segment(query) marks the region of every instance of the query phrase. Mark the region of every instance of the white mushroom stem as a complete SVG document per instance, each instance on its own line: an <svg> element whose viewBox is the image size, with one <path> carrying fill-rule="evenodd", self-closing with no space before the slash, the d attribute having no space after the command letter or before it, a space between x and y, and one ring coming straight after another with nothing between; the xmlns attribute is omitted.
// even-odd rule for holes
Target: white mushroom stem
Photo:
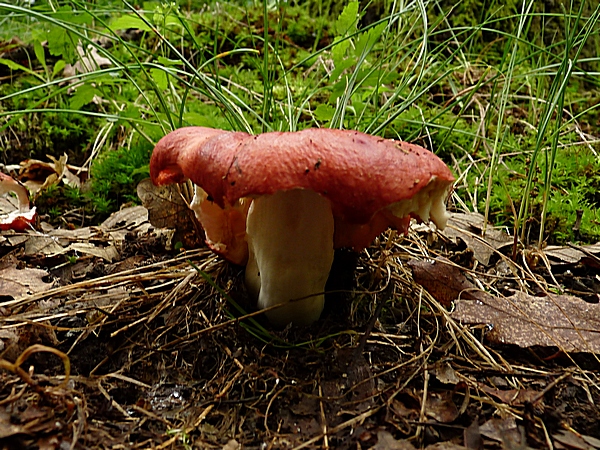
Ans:
<svg viewBox="0 0 600 450"><path fill-rule="evenodd" d="M249 259L246 269L246 284L250 294L254 296L260 309L283 303L285 305L265 313L272 324L279 326L311 324L319 318L324 304L324 288L332 265L334 252L333 245L334 222L330 202L313 191L296 189L257 198L253 201L248 213L246 228L249 252Z"/></svg>

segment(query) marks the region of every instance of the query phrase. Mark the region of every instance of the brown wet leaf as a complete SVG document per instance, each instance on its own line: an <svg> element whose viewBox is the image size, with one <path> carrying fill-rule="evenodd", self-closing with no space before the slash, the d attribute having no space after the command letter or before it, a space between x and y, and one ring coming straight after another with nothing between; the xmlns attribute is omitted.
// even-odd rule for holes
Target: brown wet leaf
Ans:
<svg viewBox="0 0 600 450"><path fill-rule="evenodd" d="M505 442L509 441L515 443L521 443L521 434L513 417L509 417L504 419L498 418L492 418L479 427L480 434L490 439L501 442Z"/></svg>
<svg viewBox="0 0 600 450"><path fill-rule="evenodd" d="M600 353L600 305L588 303L576 297L565 295L549 294L545 297L535 297L522 292L518 292L510 297L496 297L489 295L481 295L477 300L462 298L456 302L456 309L452 314L453 318L467 324L485 324L490 328L485 337L493 343L514 344L521 347L542 346L555 346L566 352L585 352Z"/></svg>
<svg viewBox="0 0 600 450"><path fill-rule="evenodd" d="M477 298L480 294L476 287L466 279L459 267L443 257L431 262L429 261L409 260L408 265L412 270L414 280L421 285L438 301L445 306L450 306L455 299L462 298L472 299Z"/></svg>
<svg viewBox="0 0 600 450"><path fill-rule="evenodd" d="M410 442L406 440L396 440L391 433L383 430L377 431L377 442L374 446L370 447L370 450L411 450L415 449L414 445Z"/></svg>
<svg viewBox="0 0 600 450"><path fill-rule="evenodd" d="M474 450L478 450L483 448L483 442L480 431L478 421L476 418L464 431L463 436L464 443L467 448Z"/></svg>
<svg viewBox="0 0 600 450"><path fill-rule="evenodd" d="M584 437L569 430L560 430L559 432L552 435L555 440L571 449L584 450L594 450L600 447L592 445L584 439ZM598 441L596 438L594 441Z"/></svg>
<svg viewBox="0 0 600 450"><path fill-rule="evenodd" d="M425 413L428 417L432 418L441 423L450 423L457 419L459 415L458 409L452 400L452 391L445 391L440 393L430 393L426 402Z"/></svg>
<svg viewBox="0 0 600 450"><path fill-rule="evenodd" d="M514 406L520 406L532 401L540 394L537 391L529 389L510 389L504 390L490 387L479 382L479 389L507 404Z"/></svg>

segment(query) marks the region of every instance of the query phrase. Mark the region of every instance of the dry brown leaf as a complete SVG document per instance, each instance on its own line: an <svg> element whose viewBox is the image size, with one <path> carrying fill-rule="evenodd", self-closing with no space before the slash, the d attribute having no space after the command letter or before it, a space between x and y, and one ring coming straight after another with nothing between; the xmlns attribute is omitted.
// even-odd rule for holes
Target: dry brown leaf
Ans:
<svg viewBox="0 0 600 450"><path fill-rule="evenodd" d="M102 247L88 242L81 242L77 243L74 243L68 246L64 251L74 251L94 256L99 257L109 262L112 262L120 257L120 255L118 251L114 245L110 245Z"/></svg>
<svg viewBox="0 0 600 450"><path fill-rule="evenodd" d="M85 172L83 169L67 164L67 155L65 154L58 159L50 155L47 156L52 162L47 162L34 159L29 159L20 163L20 178L25 179L24 183L35 197L48 188L61 182L73 187L81 187L81 178L74 174L72 170L78 173Z"/></svg>
<svg viewBox="0 0 600 450"><path fill-rule="evenodd" d="M148 211L148 217L151 224L160 228L170 228L177 229L189 223L191 211L178 190L177 185L171 185L158 187L153 185L149 178L140 182L137 187L137 193L144 206Z"/></svg>
<svg viewBox="0 0 600 450"><path fill-rule="evenodd" d="M489 223L485 229L485 235L483 232L485 220L483 215L476 213L453 213L448 222L448 225L441 234L451 238L461 238L473 251L474 257L481 263L488 266L491 255L499 248L512 243L513 239L505 232L495 228Z"/></svg>
<svg viewBox="0 0 600 450"><path fill-rule="evenodd" d="M465 446L470 449L478 450L483 448L483 442L479 428L478 419L475 419L469 426L464 429L463 438Z"/></svg>
<svg viewBox="0 0 600 450"><path fill-rule="evenodd" d="M449 363L445 362L440 364L435 367L432 371L437 380L444 384L457 384L461 381L456 372Z"/></svg>
<svg viewBox="0 0 600 450"><path fill-rule="evenodd" d="M124 208L110 215L99 227L104 230L113 230L123 228L132 229L148 221L148 210L143 206L133 206L135 207Z"/></svg>
<svg viewBox="0 0 600 450"><path fill-rule="evenodd" d="M25 426L13 424L11 422L11 414L7 412L4 408L0 408L0 439L6 439L6 438L20 434L29 434L30 432Z"/></svg>
<svg viewBox="0 0 600 450"><path fill-rule="evenodd" d="M592 245L572 246L561 247L563 246L549 246L544 249L544 253L552 264L566 264L570 265L580 263L586 264L596 268L600 268L600 243Z"/></svg>
<svg viewBox="0 0 600 450"><path fill-rule="evenodd" d="M585 352L600 353L600 305L588 303L576 297L565 295L549 294L545 297L534 297L522 292L518 292L510 297L481 296L477 299L461 299L456 302L456 309L452 314L453 318L467 324L485 324L490 328L485 337L491 342L517 345L521 347L542 346L555 346L566 352Z"/></svg>
<svg viewBox="0 0 600 450"><path fill-rule="evenodd" d="M137 193L144 206L148 211L148 217L151 224L156 227L163 228L175 229L177 234L173 237L174 242L181 241L185 247L194 248L202 245L204 241L204 234L194 215L183 198L177 185L171 185L158 187L153 185L149 178L140 182L137 187Z"/></svg>
<svg viewBox="0 0 600 450"><path fill-rule="evenodd" d="M112 214L104 223L97 227L86 227L73 230L65 229L54 229L45 222L40 225L43 232L32 232L26 235L13 236L7 237L11 245L15 246L25 243L25 256L33 255L51 257L70 252L77 252L82 254L96 256L110 262L117 260L120 256L118 249L119 244L125 239L127 234L132 231L142 234L148 232L151 226L147 221L148 211L142 206L129 207Z"/></svg>
<svg viewBox="0 0 600 450"><path fill-rule="evenodd" d="M56 238L45 234L31 233L25 242L25 256L34 255L55 256L63 253L66 251L63 246L60 245Z"/></svg>
<svg viewBox="0 0 600 450"><path fill-rule="evenodd" d="M5 267L0 270L0 294L4 296L9 296L16 299L28 295L32 295L39 292L44 292L52 287L52 283L46 282L42 280L49 275L47 271L39 269L29 268L17 269L16 264L13 266Z"/></svg>

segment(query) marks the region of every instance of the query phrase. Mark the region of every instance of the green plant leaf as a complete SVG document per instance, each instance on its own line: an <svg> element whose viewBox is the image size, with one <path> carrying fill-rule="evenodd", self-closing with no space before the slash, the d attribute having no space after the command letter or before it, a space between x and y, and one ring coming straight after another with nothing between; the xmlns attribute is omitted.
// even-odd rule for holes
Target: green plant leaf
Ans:
<svg viewBox="0 0 600 450"><path fill-rule="evenodd" d="M313 112L316 118L321 121L328 121L332 119L336 110L332 107L324 104L320 104Z"/></svg>
<svg viewBox="0 0 600 450"><path fill-rule="evenodd" d="M357 25L359 17L358 11L359 9L359 1L352 1L345 6L342 12L339 16L334 25L334 29L337 36L343 36L353 34L357 29Z"/></svg>
<svg viewBox="0 0 600 450"><path fill-rule="evenodd" d="M128 14L119 17L112 22L111 23L111 29L115 30L138 29L144 31L152 31L152 28L140 17L136 15L132 14Z"/></svg>
<svg viewBox="0 0 600 450"><path fill-rule="evenodd" d="M83 84L77 88L76 92L71 98L70 103L70 107L75 110L79 110L85 105L91 102L96 94L98 93L97 89L90 84Z"/></svg>
<svg viewBox="0 0 600 450"><path fill-rule="evenodd" d="M66 62L65 61L61 59L62 60L58 60L54 65L52 73L52 78L53 78L65 68L66 64Z"/></svg>
<svg viewBox="0 0 600 450"><path fill-rule="evenodd" d="M157 61L162 65L169 67L178 66L182 66L184 65L183 61L174 59L170 59L162 56L158 56Z"/></svg>
<svg viewBox="0 0 600 450"><path fill-rule="evenodd" d="M163 70L155 68L151 68L153 69L150 69L150 73L154 81L158 87L162 90L166 90L168 86L168 81L166 72Z"/></svg>
<svg viewBox="0 0 600 450"><path fill-rule="evenodd" d="M355 53L358 57L365 52L368 53L380 38L388 23L381 23L365 32L361 33L356 43L355 49Z"/></svg>
<svg viewBox="0 0 600 450"><path fill-rule="evenodd" d="M34 52L38 61L41 63L46 73L48 72L45 55L45 51L40 41L35 39L34 44Z"/></svg>
<svg viewBox="0 0 600 450"><path fill-rule="evenodd" d="M73 48L73 44L69 38L69 34L62 28L57 26L52 28L47 34L48 48L51 55L63 58L68 61L72 61L74 53Z"/></svg>
<svg viewBox="0 0 600 450"><path fill-rule="evenodd" d="M357 62L352 58L349 58L334 62L336 68L331 72L330 77L330 81L337 81L341 74L347 69L353 66Z"/></svg>

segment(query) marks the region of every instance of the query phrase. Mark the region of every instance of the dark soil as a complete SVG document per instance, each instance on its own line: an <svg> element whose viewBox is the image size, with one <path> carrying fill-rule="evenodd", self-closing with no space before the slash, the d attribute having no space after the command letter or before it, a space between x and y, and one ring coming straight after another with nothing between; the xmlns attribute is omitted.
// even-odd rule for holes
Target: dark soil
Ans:
<svg viewBox="0 0 600 450"><path fill-rule="evenodd" d="M598 360L592 355L564 355L556 349L485 345L487 356L466 337L457 336L435 305L413 281L403 262L417 250L415 239L385 238L358 258L356 271L352 272L352 256L340 272L354 274L352 289L332 300L323 318L310 328L274 330L260 317L238 319L237 303L251 310L245 298L240 269L220 261L203 249L178 258L171 253L158 251L156 237L150 233L120 247L125 260L107 264L94 257L79 261L101 270L75 282L57 268L55 259L47 268L56 275L55 288L28 301L6 301L1 305L0 329L18 333L2 356L13 362L28 345L41 344L62 350L70 359L71 375L66 386L60 385L66 371L60 358L42 351L33 353L20 367L31 375L30 382L11 367L0 372L0 441L3 448L229 448L411 448L444 442L445 448L465 446L472 448L544 448L583 435L591 449L600 439L600 397L597 385ZM30 260L19 246L5 246L3 254L21 255L26 267ZM203 269L204 278L188 262Z"/></svg>

